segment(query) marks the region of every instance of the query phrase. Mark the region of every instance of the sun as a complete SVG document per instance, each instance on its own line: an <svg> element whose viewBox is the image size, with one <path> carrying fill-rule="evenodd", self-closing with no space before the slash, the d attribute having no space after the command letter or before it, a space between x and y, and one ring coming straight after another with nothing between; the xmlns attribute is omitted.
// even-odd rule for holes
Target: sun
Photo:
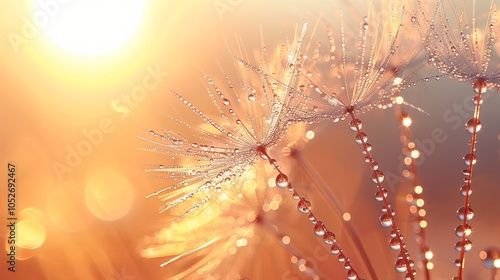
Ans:
<svg viewBox="0 0 500 280"><path fill-rule="evenodd" d="M45 35L57 46L66 52L81 56L90 57L101 56L113 52L129 43L137 31L144 17L146 2L148 0L63 0L35 0L35 12L34 17L43 18L43 24L42 29Z"/></svg>

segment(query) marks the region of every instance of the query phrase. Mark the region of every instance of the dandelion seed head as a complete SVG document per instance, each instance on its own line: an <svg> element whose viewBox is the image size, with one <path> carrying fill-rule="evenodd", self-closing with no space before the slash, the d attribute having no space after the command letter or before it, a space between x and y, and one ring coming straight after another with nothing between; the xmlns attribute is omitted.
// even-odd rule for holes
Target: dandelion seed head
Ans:
<svg viewBox="0 0 500 280"><path fill-rule="evenodd" d="M224 72L218 76L204 75L203 80L205 91L204 95L209 101L204 104L196 99L191 100L175 90L170 92L189 113L199 120L199 125L194 126L180 117L167 116L168 120L175 125L176 129L146 130L148 135L140 138L145 142L145 150L169 156L172 160L148 167L146 171L155 177L171 183L146 197L156 196L166 204L162 212L170 211L178 215L178 219L203 209L210 202L225 200L226 193L234 188L239 189L246 182L241 177L247 173L259 158L267 156L266 150L276 145L286 134L288 125L296 123L294 109L302 103L295 98L301 76L303 60L302 51L306 25L302 29L297 28L294 39L280 46L274 51L264 47L258 52L255 66L240 58L235 58L235 70L231 72ZM239 53L238 57L245 57L245 53ZM187 209L178 205L190 205Z"/></svg>
<svg viewBox="0 0 500 280"><path fill-rule="evenodd" d="M399 50L402 45L409 43L400 39L403 32L404 22L409 22L408 13L400 6L393 4L375 9L371 2L365 17L352 17L359 24L353 24L351 17L344 16L342 10L337 21L332 23L336 28L327 27L327 37L328 47L318 43L313 51L312 59L305 66L307 72L306 79L305 95L309 97L307 103L312 107L319 119L326 118L334 119L344 117L348 110L353 110L358 114L374 108L390 108L394 99L399 93L404 83L402 76L409 66L410 60L415 54L410 50L418 48L418 40L412 48L400 54ZM328 52L328 60L322 54Z"/></svg>
<svg viewBox="0 0 500 280"><path fill-rule="evenodd" d="M489 85L498 84L500 81L500 72L497 66L492 60L498 61L498 54L492 51L495 49L495 43L498 39L498 25L496 11L496 7L491 0L489 10L483 12L476 9L476 5L464 2L461 4L450 1L443 1L439 1L433 18L425 18L426 24L425 26L428 30L425 36L425 48L429 54L428 63L442 73L446 74L451 78L461 81L467 81L472 82L480 78L487 80Z"/></svg>

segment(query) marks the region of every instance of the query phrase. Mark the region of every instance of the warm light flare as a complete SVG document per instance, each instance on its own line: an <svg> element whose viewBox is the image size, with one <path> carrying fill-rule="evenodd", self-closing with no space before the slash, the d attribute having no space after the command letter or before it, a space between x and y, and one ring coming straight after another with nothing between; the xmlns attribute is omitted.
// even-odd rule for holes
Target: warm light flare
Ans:
<svg viewBox="0 0 500 280"><path fill-rule="evenodd" d="M129 42L138 29L144 16L146 0L111 0L107 1L91 0L73 0L63 4L58 1L49 1L35 0L35 14L37 19L47 37L57 46L67 52L81 56L92 57L104 55L116 50Z"/></svg>

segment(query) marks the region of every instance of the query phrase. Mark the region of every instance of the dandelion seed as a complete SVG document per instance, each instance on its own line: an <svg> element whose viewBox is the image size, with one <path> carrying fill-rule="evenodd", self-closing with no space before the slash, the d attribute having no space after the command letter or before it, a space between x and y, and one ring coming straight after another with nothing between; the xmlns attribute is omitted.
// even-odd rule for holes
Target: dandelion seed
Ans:
<svg viewBox="0 0 500 280"><path fill-rule="evenodd" d="M465 125L466 130L471 134L470 147L469 151L464 157L464 162L468 168L465 174L466 189L464 203L462 209L469 207L473 167L476 161L475 153L477 140L477 133L481 127L479 117L483 94L490 88L500 84L500 70L490 62L496 34L494 30L497 23L495 6L492 0L483 27L479 24L480 19L476 10L476 1L472 1L472 7L467 6L464 2L462 7L458 7L454 2L449 1L452 13L446 11L445 1L439 0L434 18L425 20L429 27L425 40L425 47L429 54L429 63L441 72L458 81L465 81L471 83L475 94L473 101L475 105L473 117ZM458 278L461 279L463 274L465 253L471 242L466 235L462 235L457 243L461 247L456 250L460 252L459 259L454 263L458 265ZM462 219L461 228L469 227L468 219ZM468 12L469 8L472 13L469 18Z"/></svg>
<svg viewBox="0 0 500 280"><path fill-rule="evenodd" d="M411 21L411 17L405 12L397 13L395 9L390 10L391 15L384 20L373 10L373 4L369 5L368 16L364 18L355 41L353 41L352 33L346 26L342 12L340 12L340 28L338 36L334 37L335 32L329 31L329 43L338 45L334 47L329 47L329 56L334 59L327 61L314 60L306 71L313 73L311 77L306 77L309 84L307 98L309 105L315 107L322 117L343 119L349 116L351 120L349 124L350 129L356 133L355 142L361 145L366 162L370 164L372 171L372 181L377 185L377 192L384 195L377 196L377 200L382 201L386 210L391 209L387 197L387 191L382 185L385 176L370 153L372 146L367 141L367 136L362 130L362 121L356 116L376 107L381 108L391 107L403 86L404 77L400 76L414 63L410 60L418 51L409 51L407 57L395 63L394 59L399 49L399 36L404 24ZM401 258L396 265L398 271L405 272L408 279L414 279L414 272L409 255L396 224L393 209L382 214L380 222L383 227L391 227L399 246ZM321 50L315 50L314 53L321 53ZM370 28L365 28L366 22ZM404 268L400 267L401 262Z"/></svg>
<svg viewBox="0 0 500 280"><path fill-rule="evenodd" d="M187 137L170 129L164 129L158 132L150 131L154 139L141 137L147 144L146 149L178 158L184 158L191 163L183 165L173 164L161 164L161 168L150 168L145 171L159 174L160 178L171 179L177 182L147 196L157 196L167 203L161 213L187 201L195 201L194 205L180 216L183 217L201 207L220 193L241 183L241 176L257 160L259 148L272 147L283 137L290 122L294 98L290 93L292 87L296 86L301 69L300 65L302 42L306 28L297 33L295 40L286 50L291 58L272 65L262 60L259 67L252 66L243 60L238 60L242 65L234 64L239 69L237 80L233 81L225 74L225 84L220 84L205 74L207 91L216 112L221 118L211 117L175 91L171 93L205 124L205 127L193 127L182 120L170 117L173 121L196 133ZM272 69L273 76L265 74L263 69L267 70ZM240 97L252 94L255 98L249 99ZM282 81L278 84L273 81Z"/></svg>

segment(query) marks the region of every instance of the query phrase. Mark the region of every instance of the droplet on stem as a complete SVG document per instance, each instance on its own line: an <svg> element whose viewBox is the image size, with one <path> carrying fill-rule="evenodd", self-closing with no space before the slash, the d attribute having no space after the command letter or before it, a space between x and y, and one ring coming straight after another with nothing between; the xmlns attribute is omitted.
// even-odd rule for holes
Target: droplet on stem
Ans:
<svg viewBox="0 0 500 280"><path fill-rule="evenodd" d="M286 188L289 184L288 178L285 174L281 173L280 172L277 176L275 181L276 185L277 186L281 188Z"/></svg>
<svg viewBox="0 0 500 280"><path fill-rule="evenodd" d="M474 215L474 211L469 207L465 207L463 206L458 209L457 214L458 218L463 221L464 219L468 221L472 219Z"/></svg>
<svg viewBox="0 0 500 280"><path fill-rule="evenodd" d="M470 119L465 125L466 130L470 133L473 134L474 132L474 127L476 132L480 131L482 126L479 119L473 118L474 119Z"/></svg>
<svg viewBox="0 0 500 280"><path fill-rule="evenodd" d="M381 215L379 219L380 221L381 226L384 227L390 227L392 224L392 220L390 216L386 213L385 213Z"/></svg>

